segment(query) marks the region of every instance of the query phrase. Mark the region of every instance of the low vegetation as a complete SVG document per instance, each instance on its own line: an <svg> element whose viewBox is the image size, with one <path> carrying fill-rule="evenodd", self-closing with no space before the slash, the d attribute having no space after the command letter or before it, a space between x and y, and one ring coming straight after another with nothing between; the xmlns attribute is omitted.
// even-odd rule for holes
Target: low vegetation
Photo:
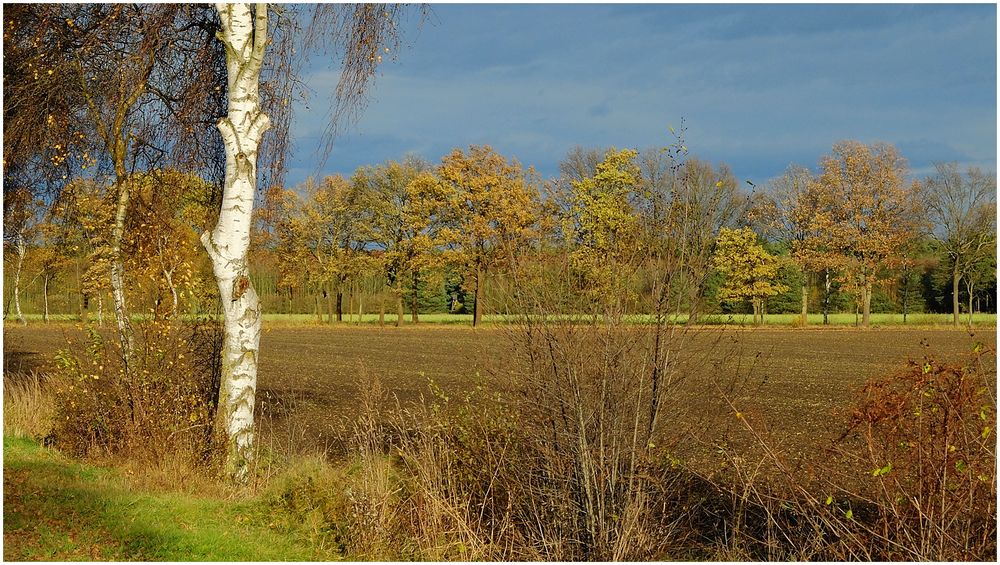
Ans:
<svg viewBox="0 0 1000 565"><path fill-rule="evenodd" d="M518 355L559 348L558 365L578 379L556 387L558 375L540 370L502 384L485 376L466 390L434 387L422 402L395 404L377 372L362 366L360 394L346 448L332 453L292 432L260 441L256 466L244 487L229 486L208 462L219 447L200 434L206 460L193 460L189 444L165 442L156 454L94 442L92 416L73 419L91 447L83 452L52 424L71 409L57 392L80 370L64 363L61 376L34 375L5 378L5 558L12 559L282 559L421 559L444 560L698 559L955 560L982 559L995 553L995 386L991 379L995 353L981 342L962 360L921 359L868 382L845 412L827 423L822 434L806 443L788 441L792 429L774 430L761 405L749 401L756 389L749 379L716 382L713 402L699 404L700 419L678 419L688 400L682 389L668 387L653 430L648 430L650 390L630 386L641 382L644 364L625 360L607 366L593 361L626 345L633 329L569 325L546 329L532 341L511 344ZM113 357L114 348L96 349L90 341L64 352L63 358ZM168 358L174 361L198 341L188 338ZM131 427L132 419L104 418L109 425ZM163 396L179 400L165 403L181 410L184 396ZM85 454L86 464L59 453ZM180 422L166 418L163 426L179 429Z"/></svg>

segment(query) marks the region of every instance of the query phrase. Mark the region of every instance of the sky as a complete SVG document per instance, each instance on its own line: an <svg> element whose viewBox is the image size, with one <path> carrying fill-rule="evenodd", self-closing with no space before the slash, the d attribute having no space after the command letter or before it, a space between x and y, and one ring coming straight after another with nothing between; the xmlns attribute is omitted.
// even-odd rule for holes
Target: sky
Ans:
<svg viewBox="0 0 1000 565"><path fill-rule="evenodd" d="M304 73L311 100L298 103L292 128L293 153L286 182L291 187L311 175L350 174L359 166L383 162L413 152L435 163L455 147L485 144L550 178L558 175L558 164L572 147L663 147L674 141L668 128L686 125L685 143L693 156L730 165L737 178L762 185L794 163L813 168L839 139L893 143L909 161L913 177L932 174L934 162L951 161L995 171L997 151L997 14L995 5L695 5L660 4L534 5L436 4L422 26L416 16L402 23L404 48L382 66L363 116L335 141L332 154L320 165L317 150L339 70L317 60Z"/></svg>

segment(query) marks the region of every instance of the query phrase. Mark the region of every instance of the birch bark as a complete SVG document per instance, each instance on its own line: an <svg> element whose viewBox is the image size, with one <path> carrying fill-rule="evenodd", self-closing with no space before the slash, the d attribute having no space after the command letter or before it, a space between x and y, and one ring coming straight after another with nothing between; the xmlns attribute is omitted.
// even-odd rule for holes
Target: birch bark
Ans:
<svg viewBox="0 0 1000 565"><path fill-rule="evenodd" d="M222 25L218 37L225 44L228 78L228 115L219 121L218 128L224 140L226 156L224 192L218 221L213 231L202 233L202 242L212 262L219 289L223 313L224 337L221 381L218 414L229 440L228 470L237 480L245 477L248 462L251 458L254 438L254 407L261 319L259 300L249 278L247 257L250 240L251 218L256 190L257 153L262 136L269 127L269 118L260 108L259 78L267 42L267 6L259 3L253 11L248 4L220 4L215 5Z"/></svg>
<svg viewBox="0 0 1000 565"><path fill-rule="evenodd" d="M26 320L23 315L20 302L20 282L24 259L26 254L26 246L23 233L16 236L15 243L15 247L17 258L14 280L14 298L15 310L18 320L22 325L26 325Z"/></svg>

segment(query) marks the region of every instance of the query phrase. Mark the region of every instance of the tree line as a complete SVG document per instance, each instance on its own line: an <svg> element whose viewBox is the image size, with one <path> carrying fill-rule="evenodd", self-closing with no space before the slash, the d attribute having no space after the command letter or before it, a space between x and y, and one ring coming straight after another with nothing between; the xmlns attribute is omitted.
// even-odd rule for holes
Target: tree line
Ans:
<svg viewBox="0 0 1000 565"><path fill-rule="evenodd" d="M768 313L799 312L804 326L809 312L855 312L866 326L873 310L903 313L951 310L957 325L960 312L995 311L995 177L973 168L961 172L955 164L938 164L935 173L922 181L908 181L905 160L893 146L844 141L820 160L817 173L796 164L762 187L739 183L727 166L684 155L672 158L661 148L634 150L573 148L561 163L559 177L548 180L485 145L453 150L436 164L414 155L357 169L350 176L330 175L292 187L272 186L263 195L252 241L252 276L268 311L309 314L332 321L378 312L380 322L418 321L421 312L468 312L479 325L484 308L509 313L515 264L528 248L554 260L563 253L569 258L573 275L595 281L616 277L609 254L619 243L630 242L633 254L643 252L643 237L671 245L686 266L673 291L684 295L686 319L697 320L699 314L753 312L755 323ZM26 201L10 208L7 226L25 225L8 238L7 272L13 282L5 311L19 317L22 278L32 282L36 307L48 318L50 292L59 296L57 311L101 318L113 287L108 276L114 230L112 186L81 178L70 181L52 203ZM212 213L211 183L173 169L159 169L133 177L133 196L126 213L123 264L134 299L156 317L213 312L212 277L198 239L199 228ZM686 218L683 234L669 231L679 214ZM612 291L609 279L594 287ZM667 151L684 145L677 139Z"/></svg>

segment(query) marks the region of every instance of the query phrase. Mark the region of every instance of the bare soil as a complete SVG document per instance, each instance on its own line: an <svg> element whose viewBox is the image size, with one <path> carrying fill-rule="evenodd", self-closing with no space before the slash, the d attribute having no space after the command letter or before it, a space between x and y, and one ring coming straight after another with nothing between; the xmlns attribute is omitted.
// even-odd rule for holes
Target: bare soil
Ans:
<svg viewBox="0 0 1000 565"><path fill-rule="evenodd" d="M386 408L434 399L431 382L445 394L458 399L477 385L499 388L510 371L516 371L517 354L506 334L510 329L443 326L390 327L312 326L266 327L261 340L258 399L264 441L297 449L339 451L361 409L362 386L370 378L378 378L389 394ZM929 354L940 360L957 360L971 351L975 343L996 344L996 328L961 330L934 328L823 329L814 328L706 329L694 336L684 352L685 381L675 393L677 413L688 419L710 414L709 405L717 407L724 392L733 395L739 410L758 415L799 450L807 449L833 434L858 388L869 378L901 370L909 359L918 360ZM81 329L69 324L18 326L11 324L4 327L4 373L49 368L55 351L82 337Z"/></svg>

